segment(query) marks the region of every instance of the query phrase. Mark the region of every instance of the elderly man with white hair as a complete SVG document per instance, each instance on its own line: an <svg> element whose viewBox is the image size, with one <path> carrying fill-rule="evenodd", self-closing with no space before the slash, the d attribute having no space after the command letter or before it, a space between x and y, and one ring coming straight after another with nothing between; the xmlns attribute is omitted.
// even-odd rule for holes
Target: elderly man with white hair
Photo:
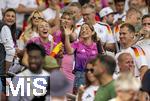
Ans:
<svg viewBox="0 0 150 101"><path fill-rule="evenodd" d="M116 94L117 94L116 98L114 98L108 101L136 101L138 92L141 86L141 85L140 81L136 78L135 78L133 74L129 73L122 73L115 82L115 86Z"/></svg>

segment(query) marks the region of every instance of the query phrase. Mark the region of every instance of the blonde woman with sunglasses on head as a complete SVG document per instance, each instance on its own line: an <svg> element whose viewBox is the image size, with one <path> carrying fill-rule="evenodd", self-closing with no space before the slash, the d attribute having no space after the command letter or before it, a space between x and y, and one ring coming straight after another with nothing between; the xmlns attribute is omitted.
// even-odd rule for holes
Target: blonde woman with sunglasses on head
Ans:
<svg viewBox="0 0 150 101"><path fill-rule="evenodd" d="M18 48L23 49L28 40L32 39L31 38L39 36L39 35L37 31L38 24L41 18L43 18L40 12L38 11L34 11L31 15L28 20L28 24L26 28L25 29L25 30L21 35L19 39L19 42L17 42L21 45L19 45L20 47Z"/></svg>

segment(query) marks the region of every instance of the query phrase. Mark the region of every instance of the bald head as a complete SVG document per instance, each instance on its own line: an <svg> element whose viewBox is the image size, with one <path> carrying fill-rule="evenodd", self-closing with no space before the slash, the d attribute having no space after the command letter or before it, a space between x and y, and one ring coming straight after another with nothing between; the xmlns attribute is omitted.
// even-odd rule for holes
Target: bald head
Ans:
<svg viewBox="0 0 150 101"><path fill-rule="evenodd" d="M134 64L133 59L130 53L123 53L119 55L118 58L118 65L121 73L122 72L128 72L129 71L133 73L134 71Z"/></svg>
<svg viewBox="0 0 150 101"><path fill-rule="evenodd" d="M118 58L118 62L122 62L125 58L124 57L128 56L132 57L130 53L123 53L119 55Z"/></svg>

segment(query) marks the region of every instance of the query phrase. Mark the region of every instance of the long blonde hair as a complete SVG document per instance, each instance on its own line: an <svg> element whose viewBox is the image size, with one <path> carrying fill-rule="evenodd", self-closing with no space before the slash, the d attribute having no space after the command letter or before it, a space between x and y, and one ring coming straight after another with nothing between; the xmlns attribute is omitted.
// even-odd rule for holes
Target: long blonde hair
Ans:
<svg viewBox="0 0 150 101"><path fill-rule="evenodd" d="M33 25L32 20L33 16L37 13L39 14L42 19L44 17L42 15L39 11L35 10L30 16L28 19L28 23L27 27L26 27L24 32L22 34L19 39L23 40L23 41L25 44L28 40L28 38L29 40L31 35L30 34L32 33L33 29Z"/></svg>
<svg viewBox="0 0 150 101"><path fill-rule="evenodd" d="M28 24L25 30L25 32L28 31L26 32L31 31L32 31L33 25L32 20L33 16L37 13L39 14L42 19L43 17L43 15L38 11L36 10L33 12L32 13L29 17L28 20Z"/></svg>

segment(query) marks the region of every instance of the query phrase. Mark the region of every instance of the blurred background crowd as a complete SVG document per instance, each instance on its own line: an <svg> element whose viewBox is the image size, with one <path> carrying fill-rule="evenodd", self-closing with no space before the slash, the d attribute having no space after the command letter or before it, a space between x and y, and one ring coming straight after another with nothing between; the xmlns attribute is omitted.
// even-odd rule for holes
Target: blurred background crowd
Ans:
<svg viewBox="0 0 150 101"><path fill-rule="evenodd" d="M0 0L0 101L150 101L150 23L150 0ZM36 95L26 96L21 96L19 91L18 96L7 96L5 87L11 83L6 80L6 77L10 77L15 81L20 76L26 77L27 76L35 77L42 76L48 76L47 81L47 93L44 95L34 96Z"/></svg>

